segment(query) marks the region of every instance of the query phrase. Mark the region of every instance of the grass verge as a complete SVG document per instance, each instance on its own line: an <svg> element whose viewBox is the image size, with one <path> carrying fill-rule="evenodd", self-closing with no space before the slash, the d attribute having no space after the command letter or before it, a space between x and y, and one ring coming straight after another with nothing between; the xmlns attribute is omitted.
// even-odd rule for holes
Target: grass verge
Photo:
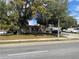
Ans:
<svg viewBox="0 0 79 59"><path fill-rule="evenodd" d="M13 40L18 39L16 40L25 39L33 39L46 38L53 38L57 36L49 35L33 35L29 34L31 35L4 35L0 36L0 40Z"/></svg>

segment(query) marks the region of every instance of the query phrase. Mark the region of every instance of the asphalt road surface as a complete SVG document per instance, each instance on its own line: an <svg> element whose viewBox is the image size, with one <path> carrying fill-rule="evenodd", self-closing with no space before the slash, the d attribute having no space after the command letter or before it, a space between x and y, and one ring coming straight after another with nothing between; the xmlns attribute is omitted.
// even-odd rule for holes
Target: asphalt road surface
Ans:
<svg viewBox="0 0 79 59"><path fill-rule="evenodd" d="M0 59L79 59L79 43L77 42L73 43L58 43L54 44L50 43L52 44L47 44L35 45L31 45L29 46L30 45L26 46L17 46L13 47L15 46L11 47L0 47Z"/></svg>

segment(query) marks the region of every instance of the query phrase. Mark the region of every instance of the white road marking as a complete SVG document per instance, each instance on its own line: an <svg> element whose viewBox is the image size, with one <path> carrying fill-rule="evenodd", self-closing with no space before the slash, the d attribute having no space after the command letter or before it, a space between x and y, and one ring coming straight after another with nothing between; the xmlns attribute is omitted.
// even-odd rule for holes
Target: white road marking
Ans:
<svg viewBox="0 0 79 59"><path fill-rule="evenodd" d="M45 51L35 51L31 52L21 53L12 54L8 54L8 56L14 56L23 55L34 54L41 53L45 53L49 51L47 50L43 50Z"/></svg>

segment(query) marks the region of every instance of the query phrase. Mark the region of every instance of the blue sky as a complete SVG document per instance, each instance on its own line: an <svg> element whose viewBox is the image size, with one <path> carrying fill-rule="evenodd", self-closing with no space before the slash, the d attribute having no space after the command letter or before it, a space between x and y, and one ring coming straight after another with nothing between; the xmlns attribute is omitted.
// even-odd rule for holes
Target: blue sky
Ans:
<svg viewBox="0 0 79 59"><path fill-rule="evenodd" d="M38 24L37 23L37 22L35 18L34 18L30 20L28 20L29 25L33 26Z"/></svg>
<svg viewBox="0 0 79 59"><path fill-rule="evenodd" d="M73 16L75 17L75 20L76 18L79 25L79 0L69 0L68 9L70 12L71 13L68 15Z"/></svg>

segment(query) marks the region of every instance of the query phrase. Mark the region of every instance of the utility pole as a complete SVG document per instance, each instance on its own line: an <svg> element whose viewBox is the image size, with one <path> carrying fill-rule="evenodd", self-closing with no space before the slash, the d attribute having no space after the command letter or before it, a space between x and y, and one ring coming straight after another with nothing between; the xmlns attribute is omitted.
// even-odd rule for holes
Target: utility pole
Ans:
<svg viewBox="0 0 79 59"><path fill-rule="evenodd" d="M60 19L58 19L58 40L60 36Z"/></svg>
<svg viewBox="0 0 79 59"><path fill-rule="evenodd" d="M60 17L58 15L58 34L57 35L59 40L60 36ZM65 0L61 1L63 0L59 0L58 2L58 6L59 8L61 4L65 2Z"/></svg>

